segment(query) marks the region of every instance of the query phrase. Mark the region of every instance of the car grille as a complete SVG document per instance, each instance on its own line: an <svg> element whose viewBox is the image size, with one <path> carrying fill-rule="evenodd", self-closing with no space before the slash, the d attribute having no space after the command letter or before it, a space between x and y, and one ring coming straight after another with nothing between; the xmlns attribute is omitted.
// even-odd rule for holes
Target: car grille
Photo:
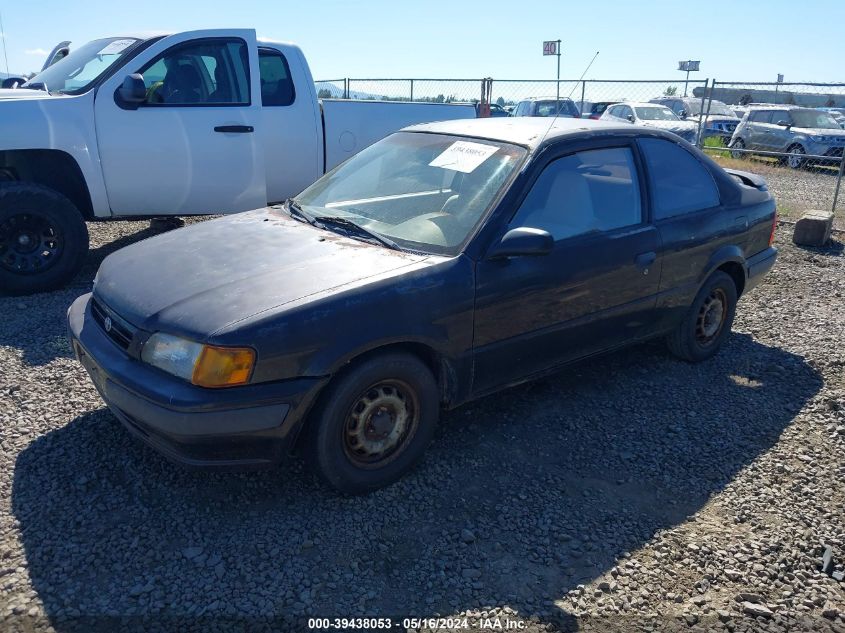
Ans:
<svg viewBox="0 0 845 633"><path fill-rule="evenodd" d="M95 321L103 330L110 339L119 347L127 352L138 329L121 318L94 297L91 303L91 309L92 315Z"/></svg>

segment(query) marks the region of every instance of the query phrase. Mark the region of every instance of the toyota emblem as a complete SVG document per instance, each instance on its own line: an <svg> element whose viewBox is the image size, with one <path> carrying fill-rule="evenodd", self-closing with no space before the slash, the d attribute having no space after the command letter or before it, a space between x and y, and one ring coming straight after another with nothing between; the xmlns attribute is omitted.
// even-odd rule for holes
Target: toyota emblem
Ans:
<svg viewBox="0 0 845 633"><path fill-rule="evenodd" d="M113 323L111 318L107 316L104 321L104 328L107 333L111 331L112 329Z"/></svg>

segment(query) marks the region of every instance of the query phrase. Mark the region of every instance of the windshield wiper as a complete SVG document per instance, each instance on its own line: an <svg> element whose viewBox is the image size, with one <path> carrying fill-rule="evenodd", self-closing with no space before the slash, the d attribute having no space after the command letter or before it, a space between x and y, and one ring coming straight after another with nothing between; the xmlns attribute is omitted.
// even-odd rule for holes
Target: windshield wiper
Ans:
<svg viewBox="0 0 845 633"><path fill-rule="evenodd" d="M321 226L316 220L314 215L304 210L298 202L291 198L288 198L285 203L285 208L291 216L302 221L315 226Z"/></svg>
<svg viewBox="0 0 845 633"><path fill-rule="evenodd" d="M400 246L395 242L383 235L368 229L345 217L337 216L316 216L316 221L323 224L328 224L341 227L359 235L375 240L387 247L396 250L402 250Z"/></svg>

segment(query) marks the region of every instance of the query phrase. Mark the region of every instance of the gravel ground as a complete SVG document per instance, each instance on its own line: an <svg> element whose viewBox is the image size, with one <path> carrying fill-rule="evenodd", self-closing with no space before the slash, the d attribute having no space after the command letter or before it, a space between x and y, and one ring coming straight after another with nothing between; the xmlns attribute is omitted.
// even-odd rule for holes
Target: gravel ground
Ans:
<svg viewBox="0 0 845 633"><path fill-rule="evenodd" d="M742 160L735 160L709 152L722 166L758 173L765 178L770 189L778 202L780 216L796 220L806 211L812 209L831 210L836 188L838 173L836 168L823 166L794 170L763 159L753 158ZM835 226L841 230L845 230L845 183L843 183L837 200Z"/></svg>
<svg viewBox="0 0 845 633"><path fill-rule="evenodd" d="M824 251L800 250L780 237L781 260L764 285L741 300L733 337L717 358L694 367L672 359L658 343L640 346L577 366L552 377L467 405L447 415L421 468L391 487L364 498L342 498L323 487L295 460L276 471L236 474L195 473L170 464L128 436L103 405L65 341L64 313L71 300L86 289L104 252L149 234L142 222L91 226L95 251L75 287L45 295L0 299L0 631L228 630L307 630L307 617L428 617L458 615L474 630L536 630L845 631L845 586L820 570L824 547L831 547L836 571L845 564L845 360L843 306L845 266L841 245Z"/></svg>

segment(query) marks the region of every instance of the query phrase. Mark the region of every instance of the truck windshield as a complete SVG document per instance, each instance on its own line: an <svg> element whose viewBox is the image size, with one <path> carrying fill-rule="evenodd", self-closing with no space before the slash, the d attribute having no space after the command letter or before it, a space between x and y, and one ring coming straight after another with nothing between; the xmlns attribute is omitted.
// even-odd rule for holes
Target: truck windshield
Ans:
<svg viewBox="0 0 845 633"><path fill-rule="evenodd" d="M399 132L392 135L365 149L324 176L299 195L295 201L319 221L321 217L343 218L390 239L402 248L445 255L456 255L504 186L509 183L526 156L525 148L493 141L435 134Z"/></svg>
<svg viewBox="0 0 845 633"><path fill-rule="evenodd" d="M65 57L36 75L23 85L24 88L32 84L43 84L50 93L81 94L114 64L133 49L141 40L133 38L105 38L92 41L73 51Z"/></svg>

